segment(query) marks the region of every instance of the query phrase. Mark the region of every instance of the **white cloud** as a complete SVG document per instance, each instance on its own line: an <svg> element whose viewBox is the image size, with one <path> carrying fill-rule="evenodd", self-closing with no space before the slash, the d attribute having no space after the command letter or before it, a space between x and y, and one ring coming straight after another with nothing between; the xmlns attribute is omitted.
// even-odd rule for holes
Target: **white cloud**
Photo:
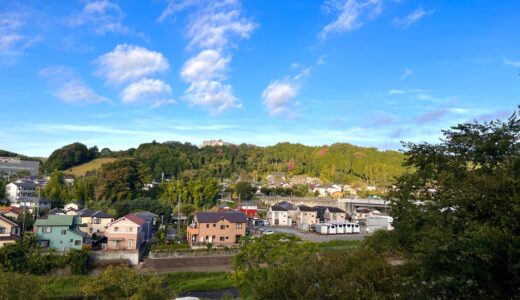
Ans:
<svg viewBox="0 0 520 300"><path fill-rule="evenodd" d="M222 57L221 53L215 50L208 49L202 51L196 56L191 58L185 63L181 72L181 76L184 80L189 82L201 80L205 80L219 78L223 78L224 74L228 67L228 65L231 60L231 56Z"/></svg>
<svg viewBox="0 0 520 300"><path fill-rule="evenodd" d="M345 0L341 1L337 0L335 1L329 1L325 4L327 9L332 12L339 12L339 15L336 20L325 26L320 33L320 37L323 41L331 32L346 32L354 30L362 26L365 18L376 18L381 12L382 0Z"/></svg>
<svg viewBox="0 0 520 300"><path fill-rule="evenodd" d="M516 67L520 67L520 60L515 60L505 59L504 62L507 66L508 65Z"/></svg>
<svg viewBox="0 0 520 300"><path fill-rule="evenodd" d="M291 112L293 105L291 100L298 95L299 90L299 86L297 82L283 81L273 81L265 88L262 94L262 100L268 111L272 115L279 115Z"/></svg>
<svg viewBox="0 0 520 300"><path fill-rule="evenodd" d="M86 3L82 11L78 14L67 19L67 23L72 26L81 26L86 25L91 27L92 31L98 34L103 35L107 33L131 33L132 31L122 23L125 15L124 13L118 4L105 0L101 0L99 1L94 1Z"/></svg>
<svg viewBox="0 0 520 300"><path fill-rule="evenodd" d="M203 80L201 81L195 81L191 83L189 88L185 91L184 98L186 100L192 105L201 106L208 108L211 114L216 115L233 108L240 108L242 105L238 99L234 95L231 85L224 84L218 81L208 80Z"/></svg>
<svg viewBox="0 0 520 300"><path fill-rule="evenodd" d="M414 11L406 16L402 18L394 18L393 23L397 26L403 28L407 28L411 26L414 23L426 16L432 15L435 11L435 10L426 11L422 8L420 7Z"/></svg>
<svg viewBox="0 0 520 300"><path fill-rule="evenodd" d="M90 88L69 68L61 66L62 67L52 67L44 69L40 71L40 76L44 78L53 90L53 95L64 102L73 104L82 103L97 103L109 101L109 99L96 93Z"/></svg>
<svg viewBox="0 0 520 300"><path fill-rule="evenodd" d="M241 4L239 0L212 1L206 0L188 0L180 1L170 0L168 5L157 21L162 21L187 8L195 8L187 15L186 34L189 39L188 48L197 47L203 49L185 62L181 71L181 78L190 85L184 92L183 99L192 105L205 107L213 114L218 114L232 108L238 108L242 106L240 100L234 95L232 86L224 82L227 78L228 69L231 62L231 55L224 54L232 47L231 42L233 38L248 38L257 25L242 15Z"/></svg>
<svg viewBox="0 0 520 300"><path fill-rule="evenodd" d="M408 77L413 74L414 71L413 70L409 68L405 68L405 69L401 75L400 78L403 79L407 78Z"/></svg>
<svg viewBox="0 0 520 300"><path fill-rule="evenodd" d="M407 92L403 90L399 90L393 89L394 90L390 90L389 89L388 94L404 94Z"/></svg>
<svg viewBox="0 0 520 300"><path fill-rule="evenodd" d="M166 71L169 67L168 61L162 53L149 50L145 48L133 45L122 44L117 46L114 50L98 57L96 60L98 67L96 74L105 78L108 83L115 84L137 80L147 76Z"/></svg>
<svg viewBox="0 0 520 300"><path fill-rule="evenodd" d="M133 83L128 86L121 92L121 96L122 102L126 104L137 103L150 103L154 106L158 106L164 104L170 103L174 103L173 99L169 99L169 97L172 93L172 89L170 85L165 83L161 80L155 79L151 79L143 78L142 80Z"/></svg>
<svg viewBox="0 0 520 300"><path fill-rule="evenodd" d="M325 62L326 56L328 55L321 55L316 62L316 65L323 65Z"/></svg>

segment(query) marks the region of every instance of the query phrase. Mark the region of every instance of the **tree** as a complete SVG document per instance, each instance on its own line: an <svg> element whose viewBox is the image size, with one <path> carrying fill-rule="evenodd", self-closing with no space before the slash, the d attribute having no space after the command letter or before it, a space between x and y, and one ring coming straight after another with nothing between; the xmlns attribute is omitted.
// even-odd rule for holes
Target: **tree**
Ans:
<svg viewBox="0 0 520 300"><path fill-rule="evenodd" d="M101 199L113 201L118 200L130 199L134 197L143 184L139 176L138 165L134 160L128 159L121 159L111 163L103 165L99 173L98 182L96 189L96 199L100 200Z"/></svg>
<svg viewBox="0 0 520 300"><path fill-rule="evenodd" d="M234 261L234 276L238 283L242 294L252 299L343 299L347 297L357 299L373 299L396 298L395 292L401 288L398 272L386 261L385 257L374 252L364 249L350 253L339 251L320 252L316 245L308 242L302 242L294 236L274 234L249 241L244 241L241 249Z"/></svg>
<svg viewBox="0 0 520 300"><path fill-rule="evenodd" d="M51 200L53 207L60 207L63 203L65 201L69 199L69 193L68 186L66 185L64 176L63 172L57 170L52 172L49 182L45 186L44 192L45 196Z"/></svg>
<svg viewBox="0 0 520 300"><path fill-rule="evenodd" d="M407 255L409 265L416 267L408 276L413 288L421 293L418 298L492 298L501 299L516 298L520 290L520 223L517 218L520 207L520 122L517 111L506 121L477 122L460 124L444 131L444 139L438 144L406 144L407 165L415 169L415 173L409 173L400 177L391 195L395 200L392 208L397 241Z"/></svg>
<svg viewBox="0 0 520 300"><path fill-rule="evenodd" d="M98 297L102 299L169 299L174 295L169 295L165 289L161 278L156 275L147 276L139 274L134 270L124 266L109 266L100 276L87 280L82 289L86 297Z"/></svg>
<svg viewBox="0 0 520 300"><path fill-rule="evenodd" d="M83 144L79 143L72 143L74 144L67 145L61 148L54 151L45 162L45 169L49 171L61 170L65 170L71 167L90 161L98 156L98 151L97 147L93 147L89 149Z"/></svg>
<svg viewBox="0 0 520 300"><path fill-rule="evenodd" d="M241 200L248 200L252 199L253 193L252 187L250 182L245 181L241 181L235 184L235 193L239 196Z"/></svg>

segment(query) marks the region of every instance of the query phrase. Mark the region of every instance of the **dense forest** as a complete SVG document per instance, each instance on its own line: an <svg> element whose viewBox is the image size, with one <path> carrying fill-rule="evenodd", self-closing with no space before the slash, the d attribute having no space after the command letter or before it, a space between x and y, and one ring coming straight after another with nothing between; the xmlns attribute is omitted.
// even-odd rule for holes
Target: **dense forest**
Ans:
<svg viewBox="0 0 520 300"><path fill-rule="evenodd" d="M199 207L211 207L215 204L219 194L232 194L240 183L244 183L240 193L242 199L249 199L254 191L247 191L247 183L265 184L267 175L274 172L284 173L287 178L298 175L320 179L324 183L337 183L361 186L366 185L387 186L405 171L403 164L405 156L398 151L379 151L374 148L365 148L352 145L339 143L328 146L307 146L300 144L280 143L273 146L262 147L244 144L236 145L198 147L188 143L172 142L158 143L154 141L123 151L114 152L106 148L99 151L97 146L89 147L80 143L74 143L55 150L41 167L42 171L51 175L50 181L42 191L44 195L53 201L53 206L59 206L65 202L74 200L84 204L94 202L101 209L113 209L114 202L127 201L140 198L159 199L168 206L174 205L180 197L184 204ZM85 176L78 177L72 186L66 185L64 171L97 158L118 158L114 162L102 164L99 169L86 172ZM274 195L288 195L307 196L308 186L300 184L291 188L277 188L263 193Z"/></svg>
<svg viewBox="0 0 520 300"><path fill-rule="evenodd" d="M186 171L197 172L204 170L211 177L222 179L228 178L235 179L240 177L252 181L261 181L264 175L273 172L285 172L287 176L298 175L304 175L320 178L323 182L346 183L362 181L367 184L386 185L403 172L402 163L405 155L395 151L379 151L374 148L365 148L339 143L328 146L307 146L300 144L280 143L273 146L261 147L246 144L217 147L206 147L200 148L188 143L171 142L161 143L154 142L142 144L136 149L132 149L115 153L106 148L99 152L97 147L88 148L84 144L76 143L65 146L53 152L45 164L45 170L50 172L56 170L65 170L73 166L81 164L98 157L111 157L131 158L138 164L145 168L151 178L158 180L162 178L163 174L169 178L180 178Z"/></svg>

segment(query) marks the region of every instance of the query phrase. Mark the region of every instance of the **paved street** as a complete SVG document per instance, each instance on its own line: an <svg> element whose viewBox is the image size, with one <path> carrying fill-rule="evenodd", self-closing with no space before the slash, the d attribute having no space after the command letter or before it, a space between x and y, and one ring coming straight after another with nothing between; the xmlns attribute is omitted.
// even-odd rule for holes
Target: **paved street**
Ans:
<svg viewBox="0 0 520 300"><path fill-rule="evenodd" d="M303 232L291 227L261 227L267 230L268 229L272 230L277 233L281 233L292 234L296 235L300 237L304 240L315 242L326 242L334 240L363 240L368 234L347 234L325 235L321 235L314 232Z"/></svg>

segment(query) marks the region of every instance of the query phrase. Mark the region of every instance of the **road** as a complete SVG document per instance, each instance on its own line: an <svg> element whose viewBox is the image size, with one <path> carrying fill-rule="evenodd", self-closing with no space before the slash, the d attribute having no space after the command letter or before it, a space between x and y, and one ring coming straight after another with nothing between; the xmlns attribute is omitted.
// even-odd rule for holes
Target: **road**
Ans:
<svg viewBox="0 0 520 300"><path fill-rule="evenodd" d="M347 234L325 235L321 235L314 232L304 232L291 227L269 227L261 227L266 230L270 229L277 233L293 234L305 240L315 242L326 242L334 240L363 240L368 234Z"/></svg>

